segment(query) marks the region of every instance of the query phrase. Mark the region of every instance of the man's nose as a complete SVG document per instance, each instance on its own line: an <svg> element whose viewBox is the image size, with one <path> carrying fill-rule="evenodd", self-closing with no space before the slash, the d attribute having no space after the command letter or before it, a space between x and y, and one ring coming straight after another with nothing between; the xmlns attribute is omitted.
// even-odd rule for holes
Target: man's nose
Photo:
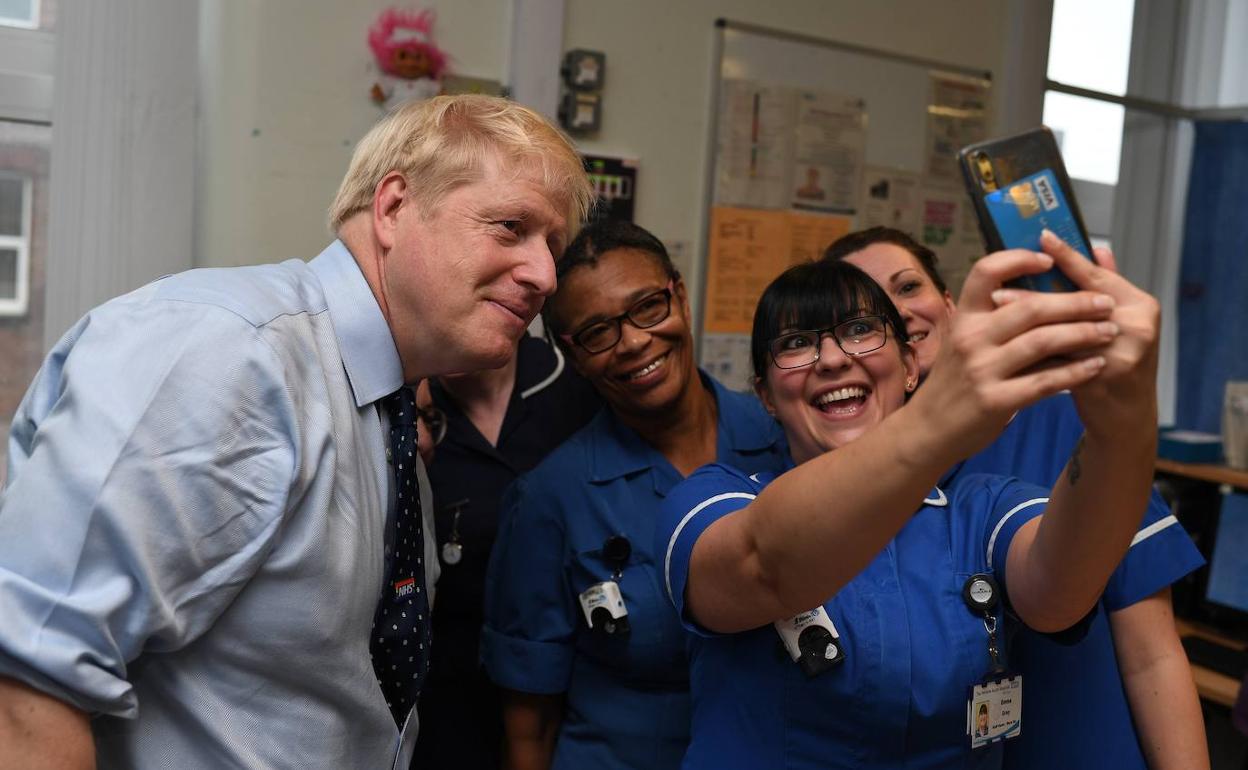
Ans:
<svg viewBox="0 0 1248 770"><path fill-rule="evenodd" d="M523 257L514 274L517 281L544 297L549 296L554 293L556 286L555 262L553 254L544 240L535 238L532 245L525 247Z"/></svg>

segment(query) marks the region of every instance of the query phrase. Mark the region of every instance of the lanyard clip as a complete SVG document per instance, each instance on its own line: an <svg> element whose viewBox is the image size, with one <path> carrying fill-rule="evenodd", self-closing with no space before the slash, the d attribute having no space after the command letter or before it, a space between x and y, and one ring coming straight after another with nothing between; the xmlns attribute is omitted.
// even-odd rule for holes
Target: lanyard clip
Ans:
<svg viewBox="0 0 1248 770"><path fill-rule="evenodd" d="M996 673L1005 671L997 636L998 621L993 612L1000 600L1000 590L992 575L985 573L979 573L969 577L964 585L962 594L965 604L972 613L982 615L984 627L988 637L988 652L992 667L992 672Z"/></svg>
<svg viewBox="0 0 1248 770"><path fill-rule="evenodd" d="M1005 671L1005 667L1001 658L1000 649L998 645L997 628L997 621L996 617L985 610L984 617L984 626L988 636L988 652L992 666L992 671L996 673Z"/></svg>

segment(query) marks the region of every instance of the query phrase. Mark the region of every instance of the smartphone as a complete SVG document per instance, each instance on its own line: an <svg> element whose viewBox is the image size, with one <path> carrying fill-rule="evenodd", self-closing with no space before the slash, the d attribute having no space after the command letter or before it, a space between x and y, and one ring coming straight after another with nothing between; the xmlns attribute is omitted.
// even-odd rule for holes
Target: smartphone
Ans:
<svg viewBox="0 0 1248 770"><path fill-rule="evenodd" d="M1018 247L1038 251L1042 229L1049 229L1086 257L1092 260L1090 242L1056 141L1049 128L1043 126L1020 134L970 145L959 151L959 162L967 189L975 209L982 234L989 252ZM1055 267L1046 273L1022 277L1011 284L1034 291L1074 291L1077 287Z"/></svg>

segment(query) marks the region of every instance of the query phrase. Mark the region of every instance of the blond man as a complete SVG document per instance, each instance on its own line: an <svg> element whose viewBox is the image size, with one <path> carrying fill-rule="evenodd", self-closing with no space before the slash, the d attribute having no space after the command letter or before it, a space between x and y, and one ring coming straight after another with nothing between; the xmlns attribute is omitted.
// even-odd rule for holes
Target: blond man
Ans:
<svg viewBox="0 0 1248 770"><path fill-rule="evenodd" d="M502 365L554 286L554 262L587 210L591 194L577 155L567 139L534 112L504 100L467 95L414 103L382 120L360 143L329 215L337 239L311 262L193 271L162 279L90 311L53 349L18 410L10 440L10 483L0 499L0 747L0 767L406 767L418 725L407 701L394 699L371 645L378 604L400 545L386 529L396 521L395 457L386 463L390 419L379 405L425 377ZM429 537L412 544L423 584L432 590L436 562Z"/></svg>

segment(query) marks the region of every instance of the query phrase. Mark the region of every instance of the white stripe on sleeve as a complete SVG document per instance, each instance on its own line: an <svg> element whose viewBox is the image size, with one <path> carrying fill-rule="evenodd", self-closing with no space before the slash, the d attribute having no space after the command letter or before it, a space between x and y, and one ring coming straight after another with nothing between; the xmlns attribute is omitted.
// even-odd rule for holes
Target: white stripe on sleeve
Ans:
<svg viewBox="0 0 1248 770"><path fill-rule="evenodd" d="M666 550L664 565L664 574L665 586L670 600L675 607L675 599L670 580L671 559L675 544L686 524L695 516L709 506L727 499L745 499L752 500L756 498L756 494L736 492L716 495L700 503L682 517L680 522L673 532Z"/></svg>
<svg viewBox="0 0 1248 770"><path fill-rule="evenodd" d="M1131 542L1131 548L1163 530L1171 526L1179 523L1175 516L1171 514L1138 531Z"/></svg>
<svg viewBox="0 0 1248 770"><path fill-rule="evenodd" d="M1047 503L1050 498L1045 497L1041 498L1035 498L1024 502L1017 505L1009 511L999 520L991 534L987 547L987 564L989 569L993 569L993 555L995 542L1002 528L1009 519L1015 514L1021 510L1034 505Z"/></svg>

